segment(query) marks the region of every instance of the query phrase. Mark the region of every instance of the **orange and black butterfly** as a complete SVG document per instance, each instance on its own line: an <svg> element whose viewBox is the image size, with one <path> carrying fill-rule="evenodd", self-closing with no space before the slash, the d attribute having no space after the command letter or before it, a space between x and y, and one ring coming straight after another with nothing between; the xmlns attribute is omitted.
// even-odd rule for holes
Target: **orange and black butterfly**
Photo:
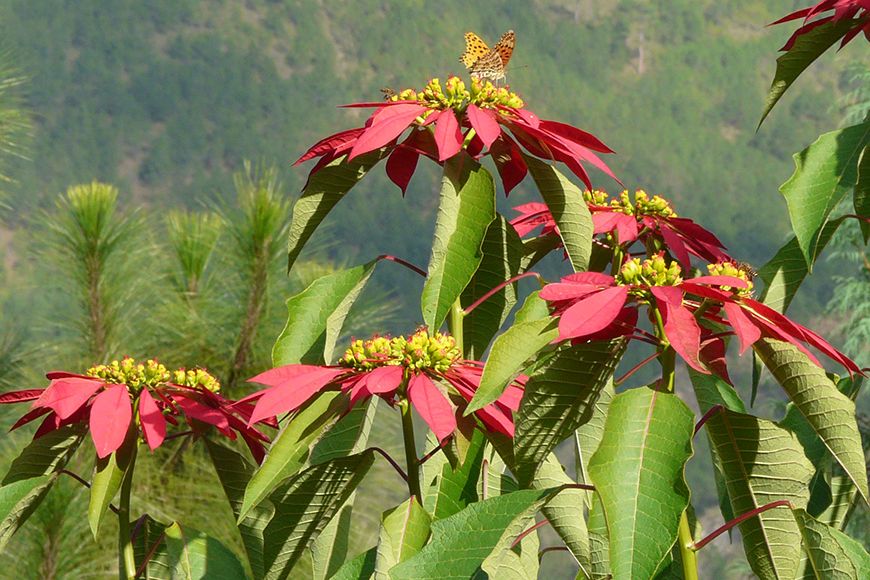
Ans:
<svg viewBox="0 0 870 580"><path fill-rule="evenodd" d="M470 77L495 82L505 77L505 70L515 48L515 34L512 29L503 34L497 43L491 48L475 33L469 32L465 33L466 50L459 59L470 70Z"/></svg>

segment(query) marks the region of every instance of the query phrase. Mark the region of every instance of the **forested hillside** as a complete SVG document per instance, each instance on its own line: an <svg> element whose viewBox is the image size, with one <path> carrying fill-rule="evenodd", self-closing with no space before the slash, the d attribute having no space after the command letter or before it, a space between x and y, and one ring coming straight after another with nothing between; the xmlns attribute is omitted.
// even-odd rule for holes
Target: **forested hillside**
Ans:
<svg viewBox="0 0 870 580"><path fill-rule="evenodd" d="M772 56L786 32L759 27L792 7L793 2L714 1L678 0L674 2L569 0L518 2L351 2L176 0L151 2L91 0L80 1L4 0L0 5L0 32L24 72L31 77L28 102L38 118L30 162L18 166L11 204L16 210L12 226L71 184L96 179L119 185L123 203L140 202L193 206L231 188L229 176L245 158L280 163L288 190L295 191L304 179L305 170L290 170L289 163L317 137L360 122L361 114L334 108L342 103L379 98L380 87L420 86L430 77L464 72L457 60L465 30L475 30L492 41L507 28L516 29L518 41L507 79L540 117L562 119L592 131L618 152L611 165L627 186L667 193L678 201L678 209L713 227L736 254L753 260L764 259L787 231L783 206L775 188L791 173L791 153L826 128L831 86L836 86L838 73L830 59L807 74L762 131L754 133L773 66ZM335 251L362 259L383 250L425 260L415 233L432 228L431 179L416 179L405 203L391 185L355 192L336 216ZM347 248L339 240L374 228L369 247ZM371 226L400 219L409 227L384 231ZM619 186L600 177L595 184L611 189ZM835 64L841 69L849 59L849 50ZM521 190L510 201L524 200Z"/></svg>

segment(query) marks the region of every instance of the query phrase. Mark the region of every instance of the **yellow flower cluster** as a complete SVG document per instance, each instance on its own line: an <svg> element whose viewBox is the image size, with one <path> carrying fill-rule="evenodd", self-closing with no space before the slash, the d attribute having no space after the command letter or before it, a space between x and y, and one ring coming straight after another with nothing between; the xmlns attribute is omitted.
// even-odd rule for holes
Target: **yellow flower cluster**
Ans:
<svg viewBox="0 0 870 580"><path fill-rule="evenodd" d="M213 392L218 392L220 388L220 383L214 376L202 369L169 371L164 365L153 359L149 359L143 362L137 362L134 358L127 357L107 364L96 365L85 371L87 376L98 378L110 384L123 384L133 391L138 391L145 387L154 387L170 382L184 386L195 388L201 387Z"/></svg>
<svg viewBox="0 0 870 580"><path fill-rule="evenodd" d="M628 190L623 190L616 199L609 199L607 192L596 190L591 191L587 190L582 193L587 204L598 206L608 206L626 215L662 217L677 217L677 213L673 209L668 201L656 194L651 198L643 189L639 189L634 192L634 200Z"/></svg>
<svg viewBox="0 0 870 580"><path fill-rule="evenodd" d="M726 286L720 287L726 291L731 291L740 296L751 297L753 290L753 273L750 266L736 262L727 261L714 264L709 264L707 267L709 274L715 276L728 276L738 278L747 282L747 288L734 288Z"/></svg>
<svg viewBox="0 0 870 580"><path fill-rule="evenodd" d="M515 108L522 108L524 104L523 100L516 94L503 87L496 87L489 81L482 81L476 78L472 79L471 87L467 88L463 80L455 75L447 78L443 87L439 78L434 78L419 92L412 89L405 89L388 97L392 101L415 100L432 110L440 110L452 108L458 112L463 112L469 103L482 108L496 108L500 106Z"/></svg>
<svg viewBox="0 0 870 580"><path fill-rule="evenodd" d="M452 336L438 332L430 335L427 329L422 328L409 337L402 336L391 338L378 336L368 340L354 340L338 363L344 366L367 372L379 366L400 365L412 370L430 369L440 373L446 371L461 355Z"/></svg>
<svg viewBox="0 0 870 580"><path fill-rule="evenodd" d="M680 265L674 260L668 265L661 253L642 261L638 258L631 259L623 265L616 278L618 284L625 285L666 286L676 286L683 282Z"/></svg>

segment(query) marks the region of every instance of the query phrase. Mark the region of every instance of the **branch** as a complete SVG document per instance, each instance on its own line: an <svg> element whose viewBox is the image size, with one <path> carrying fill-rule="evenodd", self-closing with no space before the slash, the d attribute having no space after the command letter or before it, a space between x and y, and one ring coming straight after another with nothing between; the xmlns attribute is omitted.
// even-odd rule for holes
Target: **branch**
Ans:
<svg viewBox="0 0 870 580"><path fill-rule="evenodd" d="M373 451L379 454L386 459L389 464L393 467L401 478L407 483L408 481L408 475L388 453L382 449L378 447L369 447L367 450Z"/></svg>
<svg viewBox="0 0 870 580"><path fill-rule="evenodd" d="M693 545L691 549L695 551L699 550L721 534L731 529L744 521L772 508L786 506L793 509L792 504L787 500L778 500L762 506L735 518L721 526L704 538Z"/></svg>

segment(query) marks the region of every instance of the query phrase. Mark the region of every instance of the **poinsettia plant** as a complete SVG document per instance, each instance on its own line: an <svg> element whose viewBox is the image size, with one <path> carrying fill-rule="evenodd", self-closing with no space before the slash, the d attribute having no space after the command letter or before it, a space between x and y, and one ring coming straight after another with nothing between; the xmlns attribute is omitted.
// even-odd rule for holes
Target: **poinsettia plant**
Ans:
<svg viewBox="0 0 870 580"><path fill-rule="evenodd" d="M468 84L456 76L390 94L386 101L350 105L374 110L363 126L341 131L314 143L296 163L315 162L291 216L289 268L334 205L384 159L386 175L405 193L422 156L441 166L443 177L429 263L424 269L398 256L384 256L322 277L288 300L288 323L274 345L272 368L249 379L255 391L237 401L224 398L206 371L170 371L153 361L138 365L130 359L93 367L83 374L50 373L48 387L0 395L0 403L33 402L15 428L42 418L33 441L11 468L0 491L11 509L0 531L0 542L21 525L87 436L96 447L90 511L93 533L118 492L120 577L162 577L184 539L146 518L132 526L130 502L135 456L141 444L155 450L170 436L190 436L203 441L232 508L248 561L237 568L256 579L297 577L307 552L317 579L537 577L541 558L555 549L569 552L581 578L698 578L698 560L711 540L739 525L748 563L760 578L824 577L830 569L857 579L870 567L867 551L841 531L852 512L870 496L854 401L864 370L819 334L783 313L809 266L794 273L794 252L762 268L763 292L751 267L732 257L719 238L661 196L625 190L614 197L592 186L592 175L616 179L599 155L613 151L580 127L538 118L517 93L472 76ZM401 265L425 278L420 298L422 326L402 337L379 333L338 348L347 316L377 268L386 262ZM390 465L404 501L383 513L377 534L361 554L343 554L354 525L355 493L376 460ZM698 437L708 438L723 521L715 530L699 530L685 471ZM805 17L810 23L785 46L790 52L826 26L852 36L865 26L866 2L827 2L782 20ZM759 382L733 370L736 359L749 351L790 401L780 421L751 408ZM541 199L515 207L520 216L509 219L496 211L496 173L505 195L526 182ZM403 459L369 442L373 421L393 421L401 428ZM550 252L564 257L561 275L548 281L535 268ZM820 235L806 229L797 235L798 251L816 257ZM540 528L547 526L561 544L541 549ZM736 387L754 381L752 400L746 402ZM526 277L540 283L535 289L519 286ZM866 221L866 207L856 203L857 216ZM574 447L571 459L563 454L564 442ZM829 8L835 16L812 20ZM642 367L648 380L633 380ZM247 447L231 445L239 435Z"/></svg>

